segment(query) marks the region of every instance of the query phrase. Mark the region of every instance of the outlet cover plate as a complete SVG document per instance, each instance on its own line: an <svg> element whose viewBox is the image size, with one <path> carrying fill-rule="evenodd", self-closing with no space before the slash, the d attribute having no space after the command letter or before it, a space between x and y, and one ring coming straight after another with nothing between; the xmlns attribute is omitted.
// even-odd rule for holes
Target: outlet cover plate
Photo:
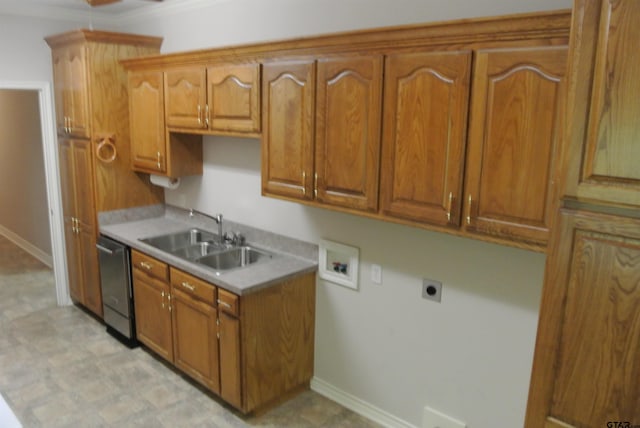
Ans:
<svg viewBox="0 0 640 428"><path fill-rule="evenodd" d="M426 406L423 411L423 421L422 428L466 428L466 424L450 417L438 411Z"/></svg>
<svg viewBox="0 0 640 428"><path fill-rule="evenodd" d="M422 289L422 298L430 300L440 303L442 295L442 283L439 281L423 278Z"/></svg>

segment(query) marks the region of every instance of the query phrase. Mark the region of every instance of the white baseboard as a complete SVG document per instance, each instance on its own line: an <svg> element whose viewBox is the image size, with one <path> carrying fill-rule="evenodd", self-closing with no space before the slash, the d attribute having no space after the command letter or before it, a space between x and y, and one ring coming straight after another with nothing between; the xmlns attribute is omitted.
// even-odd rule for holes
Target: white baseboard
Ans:
<svg viewBox="0 0 640 428"><path fill-rule="evenodd" d="M0 224L0 235L2 235L22 249L43 263L51 269L53 265L53 260L52 256L46 253L21 237L5 227Z"/></svg>
<svg viewBox="0 0 640 428"><path fill-rule="evenodd" d="M310 386L312 390L365 417L383 426L390 428L417 428L417 427L387 412L324 381L314 376L311 381Z"/></svg>

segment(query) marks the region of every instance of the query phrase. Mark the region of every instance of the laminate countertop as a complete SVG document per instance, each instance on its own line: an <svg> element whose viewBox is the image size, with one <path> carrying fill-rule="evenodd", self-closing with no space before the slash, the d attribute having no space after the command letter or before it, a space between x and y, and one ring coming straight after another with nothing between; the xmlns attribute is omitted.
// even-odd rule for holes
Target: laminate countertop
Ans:
<svg viewBox="0 0 640 428"><path fill-rule="evenodd" d="M248 294L299 275L316 271L318 249L317 245L297 240L223 219L224 231L240 232L245 236L247 244L268 250L275 255L272 259L252 265L219 272L211 268L175 256L145 243L141 239L188 230L195 227L217 234L217 225L213 220L197 215L190 217L188 211L168 205L156 205L147 207L136 208L99 213L100 233L170 265L238 295Z"/></svg>

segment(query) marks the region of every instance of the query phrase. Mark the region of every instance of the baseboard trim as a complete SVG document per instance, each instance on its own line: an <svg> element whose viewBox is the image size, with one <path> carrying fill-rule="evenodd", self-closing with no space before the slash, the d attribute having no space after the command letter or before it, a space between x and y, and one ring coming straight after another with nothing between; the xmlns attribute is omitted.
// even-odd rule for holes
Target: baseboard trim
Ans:
<svg viewBox="0 0 640 428"><path fill-rule="evenodd" d="M46 253L21 237L5 227L0 224L0 234L37 259L50 268L54 267L53 266L53 260L52 256Z"/></svg>
<svg viewBox="0 0 640 428"><path fill-rule="evenodd" d="M417 427L379 408L316 377L311 380L310 388L314 391L363 416L383 426L390 428L417 428Z"/></svg>

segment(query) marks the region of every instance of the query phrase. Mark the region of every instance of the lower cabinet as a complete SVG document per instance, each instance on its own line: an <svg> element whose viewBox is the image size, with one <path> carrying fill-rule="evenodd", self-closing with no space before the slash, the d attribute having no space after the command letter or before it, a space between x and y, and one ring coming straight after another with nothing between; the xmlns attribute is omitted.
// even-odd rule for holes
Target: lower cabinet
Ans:
<svg viewBox="0 0 640 428"><path fill-rule="evenodd" d="M133 284L137 334L140 341L152 351L244 413L260 410L277 403L294 392L307 388L313 373L315 318L315 273L310 273L270 286L248 295L238 296L138 251L132 250Z"/></svg>

